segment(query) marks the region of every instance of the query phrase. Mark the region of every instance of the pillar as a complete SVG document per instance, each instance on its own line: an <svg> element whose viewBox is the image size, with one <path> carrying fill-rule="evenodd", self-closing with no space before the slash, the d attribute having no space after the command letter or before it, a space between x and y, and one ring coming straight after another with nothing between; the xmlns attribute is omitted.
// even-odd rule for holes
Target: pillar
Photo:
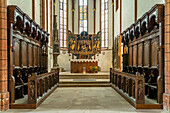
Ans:
<svg viewBox="0 0 170 113"><path fill-rule="evenodd" d="M165 62L164 60L165 66L165 92L163 96L163 101L164 109L168 111L170 111L170 0L165 0L165 41L164 39L165 43L164 49L165 55L164 53L165 57Z"/></svg>
<svg viewBox="0 0 170 113"><path fill-rule="evenodd" d="M9 106L9 101L8 84L8 80L7 76L8 70L7 65L8 61L7 54L7 0L0 0L0 111L4 111L8 110Z"/></svg>

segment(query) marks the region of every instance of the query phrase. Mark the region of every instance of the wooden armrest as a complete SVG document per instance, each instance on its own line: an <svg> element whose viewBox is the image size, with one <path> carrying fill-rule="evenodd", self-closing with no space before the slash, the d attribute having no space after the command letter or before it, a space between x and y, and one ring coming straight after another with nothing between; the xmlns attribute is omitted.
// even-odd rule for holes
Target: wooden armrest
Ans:
<svg viewBox="0 0 170 113"><path fill-rule="evenodd" d="M148 85L148 87L150 87L154 89L157 89L157 86L153 85Z"/></svg>
<svg viewBox="0 0 170 113"><path fill-rule="evenodd" d="M28 85L28 83L24 83L23 85Z"/></svg>
<svg viewBox="0 0 170 113"><path fill-rule="evenodd" d="M16 88L15 89L23 87L25 85L18 85L14 87Z"/></svg>

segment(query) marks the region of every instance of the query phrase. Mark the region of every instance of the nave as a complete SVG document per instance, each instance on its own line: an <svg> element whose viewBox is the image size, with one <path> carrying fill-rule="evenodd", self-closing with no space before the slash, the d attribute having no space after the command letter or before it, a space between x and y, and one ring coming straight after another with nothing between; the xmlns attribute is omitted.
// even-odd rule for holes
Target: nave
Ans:
<svg viewBox="0 0 170 113"><path fill-rule="evenodd" d="M136 109L132 106L122 97L114 90L110 87L70 87L66 88L66 87L63 88L59 87L36 109L11 109L6 112L7 113L144 113L142 112L149 113L166 113L165 111L161 110L138 110Z"/></svg>
<svg viewBox="0 0 170 113"><path fill-rule="evenodd" d="M15 113L22 112L47 112L51 113L56 112L90 112L105 113L112 112L118 113L127 112L139 112L157 113L166 111L170 113L170 20L170 0L0 0L0 111L5 111ZM149 110L140 110L138 109L151 109Z"/></svg>

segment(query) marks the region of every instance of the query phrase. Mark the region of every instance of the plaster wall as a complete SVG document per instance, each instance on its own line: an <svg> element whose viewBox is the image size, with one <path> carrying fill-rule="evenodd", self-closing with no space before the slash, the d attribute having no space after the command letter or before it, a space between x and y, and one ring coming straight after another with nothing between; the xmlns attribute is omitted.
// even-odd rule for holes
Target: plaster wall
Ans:
<svg viewBox="0 0 170 113"><path fill-rule="evenodd" d="M122 0L122 31L126 30L131 24L135 22L135 0ZM137 0L139 1L141 0Z"/></svg>
<svg viewBox="0 0 170 113"><path fill-rule="evenodd" d="M137 5L137 17L138 19L143 16L143 14L150 10L155 4L164 4L165 2L165 0L138 0Z"/></svg>
<svg viewBox="0 0 170 113"><path fill-rule="evenodd" d="M32 18L32 0L7 0L7 5L16 5L24 12L29 16Z"/></svg>

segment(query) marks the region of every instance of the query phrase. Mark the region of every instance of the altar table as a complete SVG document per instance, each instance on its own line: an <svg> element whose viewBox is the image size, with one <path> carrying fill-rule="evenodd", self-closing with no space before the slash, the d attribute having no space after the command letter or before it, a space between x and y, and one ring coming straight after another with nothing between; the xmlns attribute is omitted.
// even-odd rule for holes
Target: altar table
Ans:
<svg viewBox="0 0 170 113"><path fill-rule="evenodd" d="M97 60L83 59L72 59L71 62L71 73L84 73L83 70L84 68L85 73L93 73L97 73L98 71L98 61ZM94 72L92 70L91 68L90 70L90 67L94 67L97 66L97 70Z"/></svg>

